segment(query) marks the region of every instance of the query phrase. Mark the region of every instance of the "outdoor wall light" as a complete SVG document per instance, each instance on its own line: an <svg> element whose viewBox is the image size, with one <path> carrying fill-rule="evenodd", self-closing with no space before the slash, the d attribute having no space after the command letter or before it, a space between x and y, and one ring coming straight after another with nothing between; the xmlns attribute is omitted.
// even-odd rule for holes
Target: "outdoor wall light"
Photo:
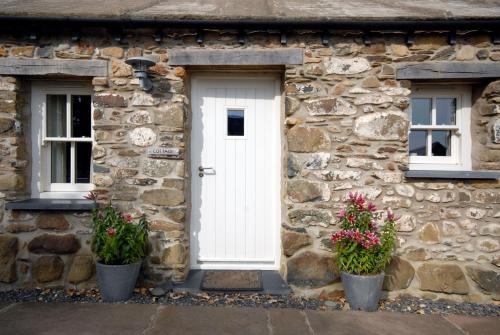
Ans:
<svg viewBox="0 0 500 335"><path fill-rule="evenodd" d="M146 57L133 57L126 59L126 63L132 66L134 72L134 76L139 79L139 84L142 90L147 91L151 91L153 87L152 81L148 78L147 69L152 66L156 64L156 62Z"/></svg>

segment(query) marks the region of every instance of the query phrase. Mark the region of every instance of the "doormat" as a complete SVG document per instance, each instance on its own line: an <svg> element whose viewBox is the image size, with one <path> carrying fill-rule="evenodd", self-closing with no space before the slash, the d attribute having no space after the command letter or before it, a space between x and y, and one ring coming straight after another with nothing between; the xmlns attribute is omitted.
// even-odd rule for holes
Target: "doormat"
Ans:
<svg viewBox="0 0 500 335"><path fill-rule="evenodd" d="M207 291L260 291L263 289L262 280L262 271L228 270L206 270L204 273L200 288Z"/></svg>

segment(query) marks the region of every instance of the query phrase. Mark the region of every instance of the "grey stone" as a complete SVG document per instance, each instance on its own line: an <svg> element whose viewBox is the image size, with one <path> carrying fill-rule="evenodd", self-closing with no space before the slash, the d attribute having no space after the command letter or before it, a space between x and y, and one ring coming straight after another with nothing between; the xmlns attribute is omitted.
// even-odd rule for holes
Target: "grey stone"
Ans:
<svg viewBox="0 0 500 335"><path fill-rule="evenodd" d="M356 107L352 105L344 99L338 98L320 98L322 99L310 100L308 101L305 106L309 114L313 116L320 116L333 115L343 116L352 115L357 113Z"/></svg>
<svg viewBox="0 0 500 335"><path fill-rule="evenodd" d="M19 246L18 239L17 237L10 235L4 234L0 236L0 282L7 283L11 283L17 281L16 262L16 258Z"/></svg>
<svg viewBox="0 0 500 335"><path fill-rule="evenodd" d="M364 115L356 119L354 127L354 133L364 139L375 140L397 140L404 141L407 139L408 127L408 120L406 114L399 112L391 111L393 112L382 112Z"/></svg>
<svg viewBox="0 0 500 335"><path fill-rule="evenodd" d="M143 201L150 204L162 206L176 206L182 204L184 201L184 192L176 189L170 188L165 188L163 189L155 189L145 190L142 195Z"/></svg>
<svg viewBox="0 0 500 335"><path fill-rule="evenodd" d="M370 104L379 105L383 104L392 103L393 99L389 96L384 94L373 93L375 94L371 94L358 97L354 100L354 105L361 105Z"/></svg>
<svg viewBox="0 0 500 335"><path fill-rule="evenodd" d="M500 119L498 119L494 124L492 127L492 139L493 143L500 144Z"/></svg>
<svg viewBox="0 0 500 335"><path fill-rule="evenodd" d="M91 278L93 274L95 269L95 265L93 259L91 255L76 255L74 258L69 271L67 279L70 283L77 284L86 281Z"/></svg>
<svg viewBox="0 0 500 335"><path fill-rule="evenodd" d="M309 226L321 226L326 227L330 226L333 222L333 216L331 211L322 209L309 208L307 209L298 209L289 211L288 216L291 221L292 225Z"/></svg>
<svg viewBox="0 0 500 335"><path fill-rule="evenodd" d="M440 292L458 294L465 294L469 293L469 286L464 274L458 265L452 264L425 263L418 268L417 273L420 280L420 289L426 291Z"/></svg>
<svg viewBox="0 0 500 335"><path fill-rule="evenodd" d="M132 102L131 102L133 106L155 106L159 104L160 103L160 99L152 96L153 95L143 92L135 92L132 97Z"/></svg>
<svg viewBox="0 0 500 335"><path fill-rule="evenodd" d="M305 251L289 259L287 263L287 282L296 286L315 287L325 286L333 282L339 276L336 261L331 255L322 255L309 251Z"/></svg>
<svg viewBox="0 0 500 335"><path fill-rule="evenodd" d="M141 147L145 147L153 145L156 141L157 137L155 133L152 129L144 127L134 128L129 134L129 137L132 144Z"/></svg>
<svg viewBox="0 0 500 335"><path fill-rule="evenodd" d="M467 265L465 268L466 272L471 279L478 284L480 288L487 292L489 294L500 295L500 273L495 271L484 268L477 266Z"/></svg>
<svg viewBox="0 0 500 335"><path fill-rule="evenodd" d="M313 153L310 159L305 162L305 168L307 169L314 170L325 169L328 165L331 156L330 153L320 152L318 153Z"/></svg>
<svg viewBox="0 0 500 335"><path fill-rule="evenodd" d="M330 150L331 141L326 132L318 128L300 126L296 126L289 130L287 138L288 140L288 147L290 151L297 152L315 152L319 150Z"/></svg>
<svg viewBox="0 0 500 335"><path fill-rule="evenodd" d="M42 256L33 263L33 267L32 272L33 272L33 276L38 282L43 283L51 282L60 279L63 273L64 267L64 263L59 256Z"/></svg>
<svg viewBox="0 0 500 335"><path fill-rule="evenodd" d="M52 58L53 54L53 48L49 47L38 47L36 51L36 56L39 58Z"/></svg>
<svg viewBox="0 0 500 335"><path fill-rule="evenodd" d="M389 264L385 269L385 276L383 285L383 289L391 291L395 290L404 289L408 288L410 285L415 273L414 269L409 262L402 259L400 257L394 256Z"/></svg>
<svg viewBox="0 0 500 335"><path fill-rule="evenodd" d="M342 58L333 58L329 61L325 62L326 73L331 74L344 74L348 75L361 73L370 70L371 68L370 64L367 59L358 57L355 57L346 59Z"/></svg>
<svg viewBox="0 0 500 335"><path fill-rule="evenodd" d="M287 188L288 194L291 200L295 202L305 202L317 200L322 199L326 185L321 183L308 181L309 180L290 180L287 184Z"/></svg>
<svg viewBox="0 0 500 335"><path fill-rule="evenodd" d="M287 174L289 178L293 178L293 177L297 176L300 171L301 168L297 158L295 154L290 153L288 156L287 163Z"/></svg>
<svg viewBox="0 0 500 335"><path fill-rule="evenodd" d="M309 235L292 231L285 231L282 235L282 240L283 250L286 256L291 256L304 246L311 245L312 241Z"/></svg>
<svg viewBox="0 0 500 335"><path fill-rule="evenodd" d="M74 253L80 249L80 243L74 234L59 235L47 234L43 234L33 238L28 245L28 250L33 253L44 253L67 254Z"/></svg>

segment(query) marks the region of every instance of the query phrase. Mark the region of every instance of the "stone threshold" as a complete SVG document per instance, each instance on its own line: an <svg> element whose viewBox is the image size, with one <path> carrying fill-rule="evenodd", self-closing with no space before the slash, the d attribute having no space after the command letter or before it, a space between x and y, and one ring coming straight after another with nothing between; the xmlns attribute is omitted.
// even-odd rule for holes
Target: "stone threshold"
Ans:
<svg viewBox="0 0 500 335"><path fill-rule="evenodd" d="M291 289L281 276L278 271L261 271L262 275L263 289L259 291L238 291L239 293L246 294L258 293L272 295L287 295L292 293ZM173 284L172 289L175 292L186 292L196 294L202 292L201 288L201 284L205 271L206 270L190 270L187 278L185 282L177 284ZM228 291L224 291L226 294Z"/></svg>

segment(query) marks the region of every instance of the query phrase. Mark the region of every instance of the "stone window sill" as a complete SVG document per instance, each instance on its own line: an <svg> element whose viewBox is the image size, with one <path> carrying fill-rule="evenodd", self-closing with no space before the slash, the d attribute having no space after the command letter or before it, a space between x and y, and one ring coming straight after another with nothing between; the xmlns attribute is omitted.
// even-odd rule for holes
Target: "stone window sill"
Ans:
<svg viewBox="0 0 500 335"><path fill-rule="evenodd" d="M33 198L24 200L7 202L4 207L9 210L44 210L49 211L53 210L64 211L89 211L94 209L98 207L98 204L91 200L81 199L41 199Z"/></svg>
<svg viewBox="0 0 500 335"><path fill-rule="evenodd" d="M405 172L405 178L414 178L437 179L496 179L500 178L500 172L492 171L461 171L423 170L410 170Z"/></svg>

